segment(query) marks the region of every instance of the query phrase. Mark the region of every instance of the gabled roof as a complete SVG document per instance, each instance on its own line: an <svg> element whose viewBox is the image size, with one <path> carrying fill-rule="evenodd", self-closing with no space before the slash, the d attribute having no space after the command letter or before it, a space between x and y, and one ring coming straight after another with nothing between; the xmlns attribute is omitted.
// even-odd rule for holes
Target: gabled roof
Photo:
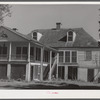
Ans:
<svg viewBox="0 0 100 100"><path fill-rule="evenodd" d="M36 44L40 46L42 46L55 51L58 51L56 50L55 49L45 45L46 44L43 44L36 40L32 38L29 38L28 36L21 33L10 28L5 26L0 26L10 31L23 38L31 42L32 43Z"/></svg>
<svg viewBox="0 0 100 100"><path fill-rule="evenodd" d="M28 36L21 33L12 29L8 27L4 26L1 26L1 28L4 27L3 28L8 30L9 31L10 31L15 34L27 40L27 41L31 41L35 43L37 43L41 45L42 45L42 44L34 39L30 39Z"/></svg>
<svg viewBox="0 0 100 100"><path fill-rule="evenodd" d="M72 29L70 30L72 30L76 33L76 37L74 43L71 45L66 45L66 42L62 41L58 41L65 36L66 36L66 34L70 29L58 29L60 30L52 29L38 29L33 31L38 32L44 35L42 37L40 40L40 42L46 45L53 47L70 47L68 46L73 47L98 47L98 42L90 35L82 28L74 28ZM29 35L31 35L30 33Z"/></svg>

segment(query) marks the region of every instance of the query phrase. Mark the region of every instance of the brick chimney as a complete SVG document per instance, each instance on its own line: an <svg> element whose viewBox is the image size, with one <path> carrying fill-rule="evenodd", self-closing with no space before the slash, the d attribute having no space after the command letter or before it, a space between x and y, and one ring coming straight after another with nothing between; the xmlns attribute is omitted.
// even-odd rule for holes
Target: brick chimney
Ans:
<svg viewBox="0 0 100 100"><path fill-rule="evenodd" d="M56 28L58 31L61 27L61 24L62 23L58 22L56 24Z"/></svg>

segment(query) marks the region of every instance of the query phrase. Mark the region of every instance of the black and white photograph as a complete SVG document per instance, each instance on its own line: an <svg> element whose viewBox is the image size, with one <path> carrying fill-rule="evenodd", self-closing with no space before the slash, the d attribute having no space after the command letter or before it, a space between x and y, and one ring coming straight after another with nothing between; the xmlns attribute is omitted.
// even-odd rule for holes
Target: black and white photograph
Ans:
<svg viewBox="0 0 100 100"><path fill-rule="evenodd" d="M60 5L52 4L0 4L0 90L9 90L7 89L14 90L21 89L29 90L53 90L57 89L62 90L71 90L69 89L79 90L100 89L100 4L58 4ZM47 91L48 94L58 94L58 92L51 92Z"/></svg>

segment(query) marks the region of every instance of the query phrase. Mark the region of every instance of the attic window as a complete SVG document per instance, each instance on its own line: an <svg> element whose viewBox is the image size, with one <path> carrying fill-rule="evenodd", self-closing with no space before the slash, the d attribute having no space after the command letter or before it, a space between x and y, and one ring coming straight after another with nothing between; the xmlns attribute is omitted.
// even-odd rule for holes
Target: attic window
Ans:
<svg viewBox="0 0 100 100"><path fill-rule="evenodd" d="M37 32L33 32L33 39L37 40Z"/></svg>
<svg viewBox="0 0 100 100"><path fill-rule="evenodd" d="M69 31L68 34L68 41L73 41L73 31Z"/></svg>

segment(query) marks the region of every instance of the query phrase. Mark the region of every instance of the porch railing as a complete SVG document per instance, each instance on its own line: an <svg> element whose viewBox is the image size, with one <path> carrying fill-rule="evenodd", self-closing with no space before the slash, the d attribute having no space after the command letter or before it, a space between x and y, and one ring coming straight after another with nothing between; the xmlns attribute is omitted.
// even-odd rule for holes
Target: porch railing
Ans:
<svg viewBox="0 0 100 100"><path fill-rule="evenodd" d="M9 57L7 54L0 54L0 61L7 61Z"/></svg>
<svg viewBox="0 0 100 100"><path fill-rule="evenodd" d="M26 61L28 59L28 55L22 55L24 54L20 55L18 55L14 54L16 55L11 55L11 60L21 60L22 62L22 60Z"/></svg>

